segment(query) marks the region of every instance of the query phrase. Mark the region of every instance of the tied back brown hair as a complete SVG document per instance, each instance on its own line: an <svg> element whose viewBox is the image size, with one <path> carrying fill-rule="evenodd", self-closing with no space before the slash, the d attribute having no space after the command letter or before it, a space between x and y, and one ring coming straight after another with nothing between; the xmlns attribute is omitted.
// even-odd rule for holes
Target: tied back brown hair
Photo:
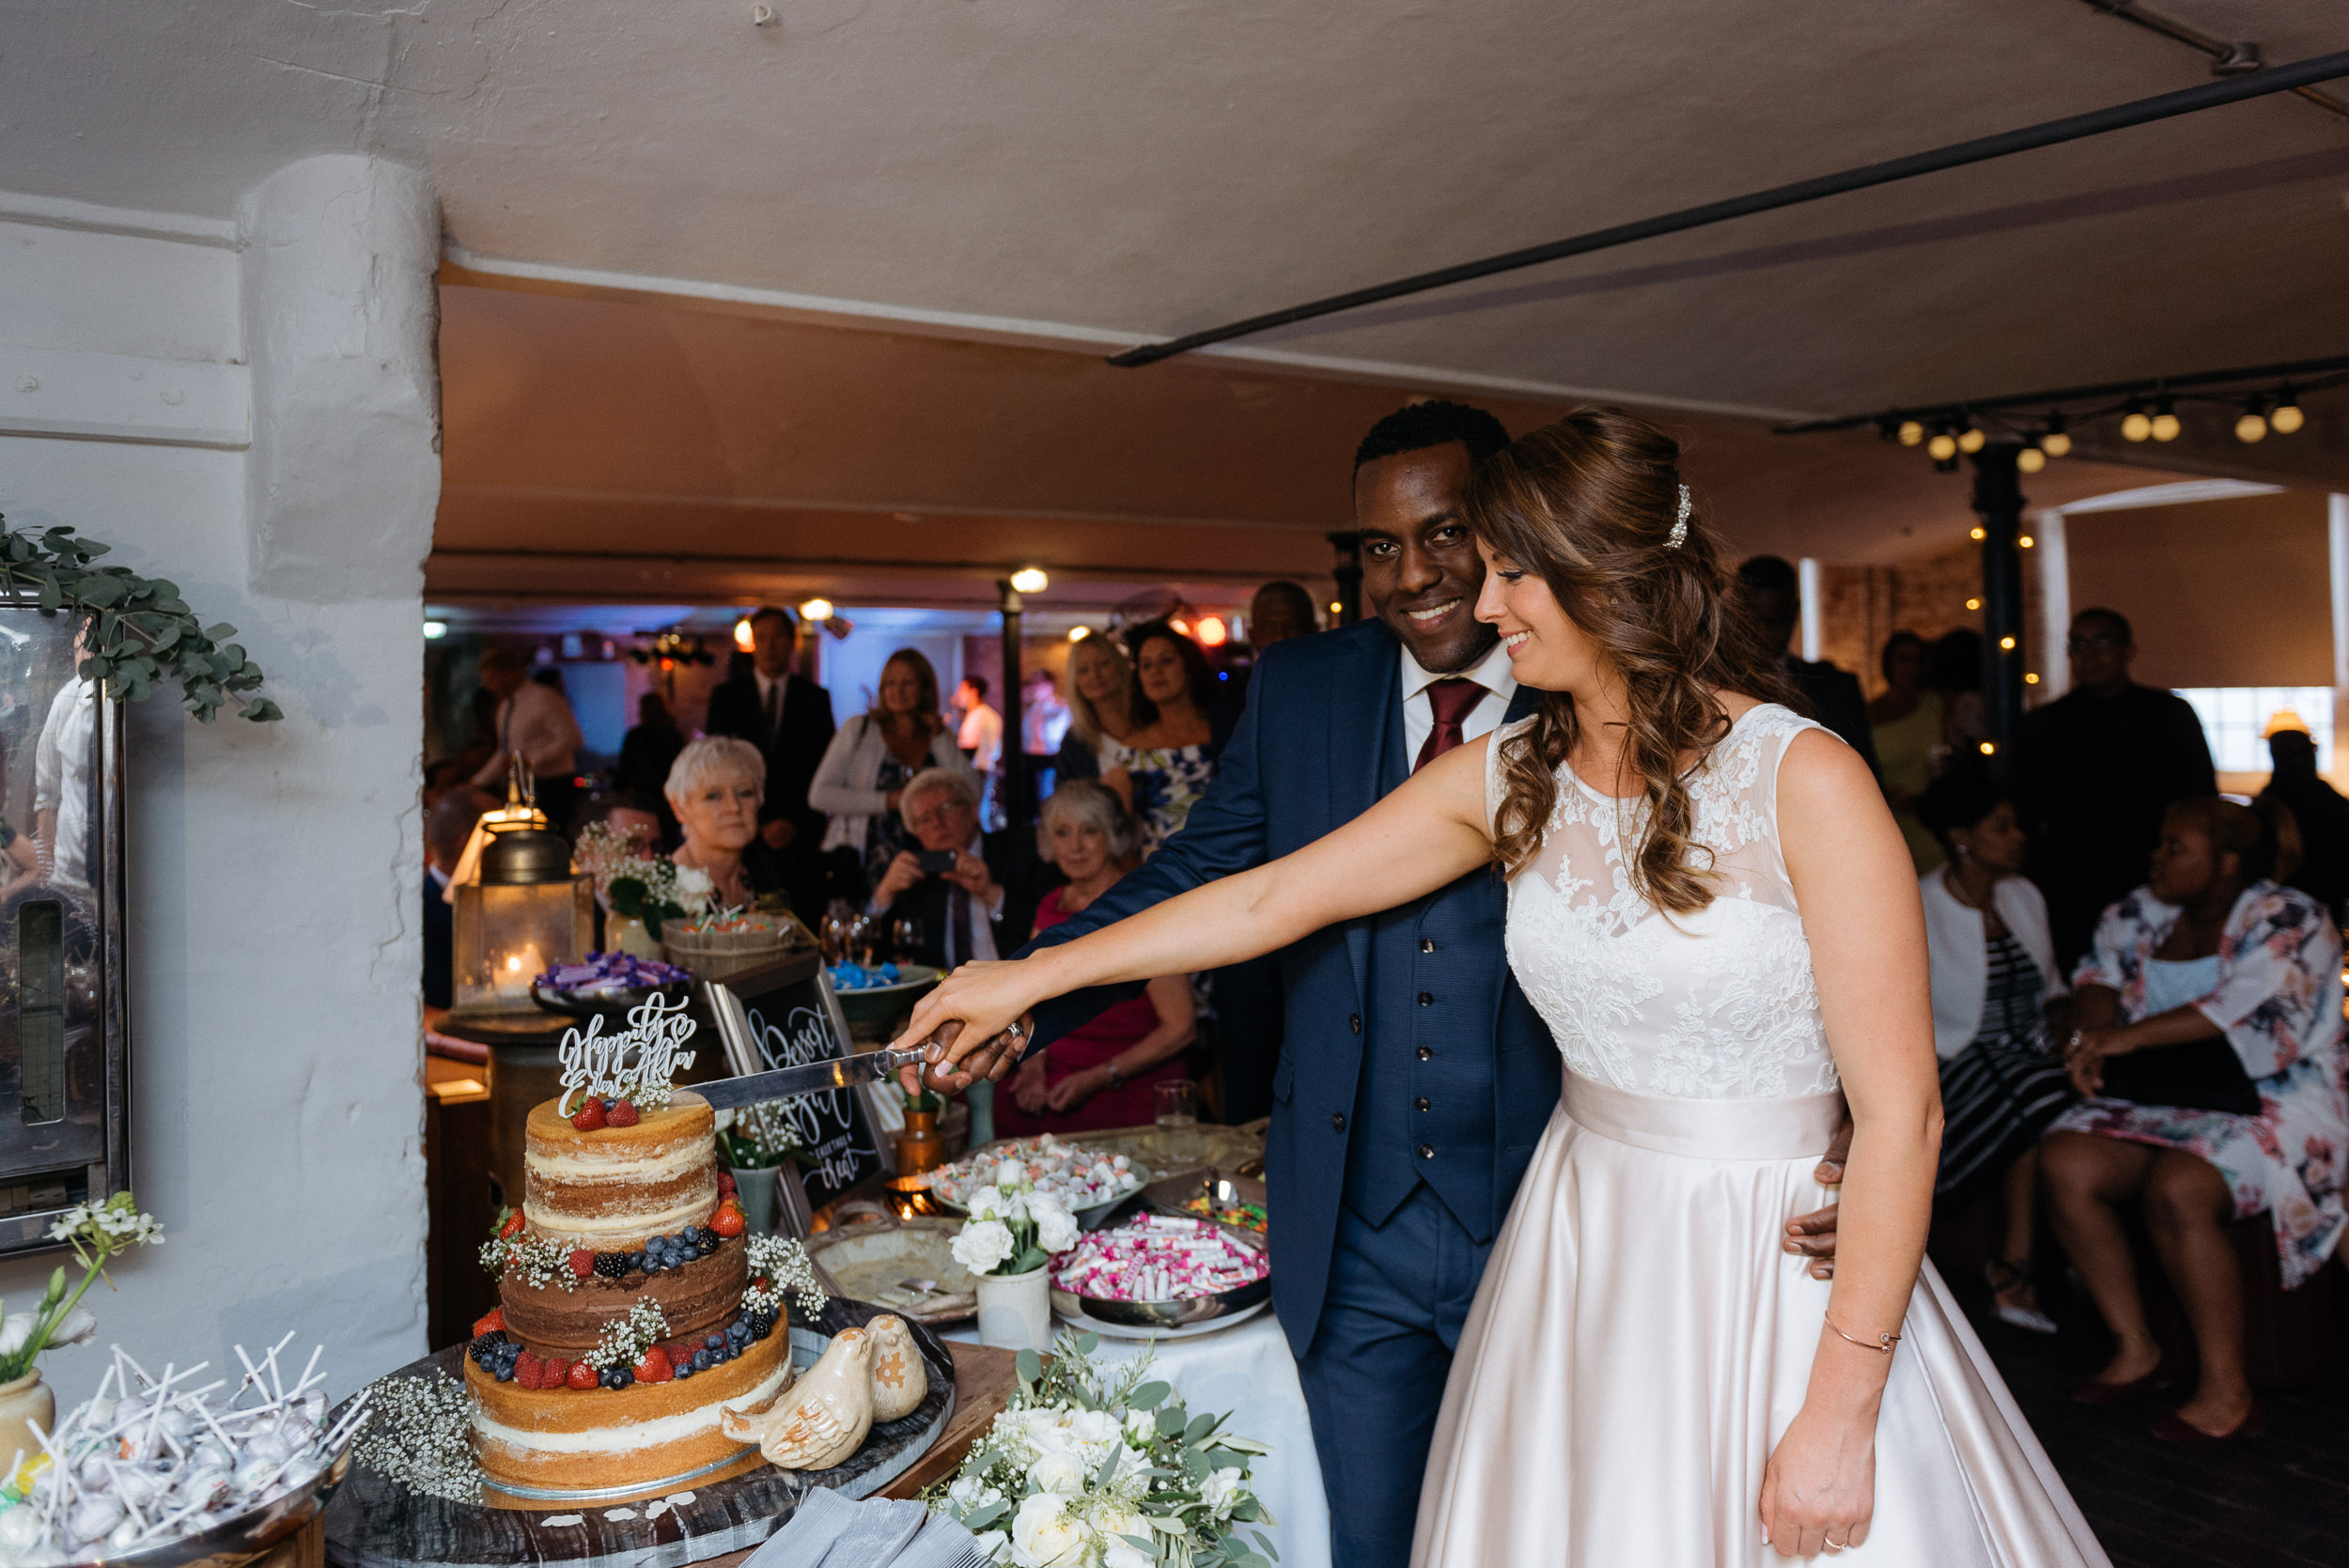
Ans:
<svg viewBox="0 0 2349 1568"><path fill-rule="evenodd" d="M2172 802L2165 815L2167 820L2192 824L2204 832L2217 854L2233 853L2238 856L2240 872L2247 883L2289 879L2303 860L2303 842L2295 817L2284 803L2263 796L2246 806L2215 795Z"/></svg>
<svg viewBox="0 0 2349 1568"><path fill-rule="evenodd" d="M1640 778L1646 811L1641 841L1626 854L1625 872L1639 897L1668 913L1693 914L1711 903L1709 850L1692 842L1693 808L1685 779L1730 727L1718 694L1733 691L1768 702L1785 699L1784 679L1755 625L1732 603L1719 546L1700 511L1692 510L1685 540L1670 545L1680 503L1679 444L1664 429L1619 409L1589 405L1527 435L1477 467L1467 499L1470 525L1497 557L1543 578L1560 605L1624 684L1627 698L1626 767ZM1581 733L1571 695L1547 693L1530 726L1502 743L1500 760L1505 793L1495 816L1496 854L1511 875L1534 860L1557 798L1558 773Z"/></svg>

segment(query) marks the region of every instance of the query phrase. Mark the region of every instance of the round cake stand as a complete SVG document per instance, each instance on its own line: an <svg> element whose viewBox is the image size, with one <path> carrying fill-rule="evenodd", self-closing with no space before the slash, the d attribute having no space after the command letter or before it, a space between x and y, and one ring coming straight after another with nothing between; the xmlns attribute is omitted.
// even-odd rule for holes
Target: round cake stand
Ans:
<svg viewBox="0 0 2349 1568"><path fill-rule="evenodd" d="M664 1498L527 1512L483 1503L466 1504L418 1493L355 1463L325 1513L326 1557L340 1568L405 1568L425 1563L458 1568L520 1568L536 1562L578 1562L593 1568L673 1568L756 1545L783 1526L810 1490L823 1486L854 1499L877 1493L911 1467L943 1433L954 1407L954 1369L947 1348L928 1327L907 1319L926 1366L928 1388L923 1402L905 1418L875 1427L864 1444L844 1465L820 1472L784 1471L763 1464L746 1474L707 1484L691 1484ZM804 1370L835 1333L885 1313L879 1306L834 1298L812 1327L793 1323L793 1359ZM445 1349L399 1370L399 1376L459 1375L463 1346Z"/></svg>

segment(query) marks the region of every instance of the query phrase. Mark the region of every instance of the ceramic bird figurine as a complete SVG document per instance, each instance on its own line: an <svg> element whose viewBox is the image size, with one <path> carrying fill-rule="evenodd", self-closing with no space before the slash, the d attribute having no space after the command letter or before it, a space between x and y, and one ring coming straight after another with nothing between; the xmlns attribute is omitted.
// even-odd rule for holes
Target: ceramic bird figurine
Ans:
<svg viewBox="0 0 2349 1568"><path fill-rule="evenodd" d="M739 1441L755 1441L765 1458L779 1468L807 1470L831 1468L853 1455L869 1432L874 1420L873 1339L862 1329L848 1328L835 1335L821 1358L764 1413L746 1414L723 1406L722 1426L727 1436Z"/></svg>
<svg viewBox="0 0 2349 1568"><path fill-rule="evenodd" d="M874 1341L872 1405L875 1423L895 1421L912 1411L926 1396L927 1386L926 1366L906 1323L896 1315L885 1314L873 1318L863 1330Z"/></svg>

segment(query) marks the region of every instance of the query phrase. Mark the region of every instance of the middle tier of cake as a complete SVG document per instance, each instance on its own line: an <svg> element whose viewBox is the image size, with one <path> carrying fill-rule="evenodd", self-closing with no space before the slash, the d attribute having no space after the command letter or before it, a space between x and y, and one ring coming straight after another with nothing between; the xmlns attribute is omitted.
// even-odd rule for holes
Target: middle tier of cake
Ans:
<svg viewBox="0 0 2349 1568"><path fill-rule="evenodd" d="M556 1283L535 1285L511 1269L499 1283L506 1330L535 1354L575 1360L594 1348L608 1325L627 1318L635 1300L648 1298L660 1308L673 1336L694 1340L731 1318L740 1307L748 1281L747 1250L739 1240L723 1242L715 1252L674 1268L652 1273L633 1272L614 1278L594 1273L566 1290Z"/></svg>

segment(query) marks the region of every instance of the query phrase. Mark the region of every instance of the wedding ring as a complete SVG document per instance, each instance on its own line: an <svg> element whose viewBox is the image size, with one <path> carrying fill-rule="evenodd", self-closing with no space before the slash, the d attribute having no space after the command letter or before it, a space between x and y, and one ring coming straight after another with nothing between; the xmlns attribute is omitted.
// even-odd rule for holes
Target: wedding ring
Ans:
<svg viewBox="0 0 2349 1568"><path fill-rule="evenodd" d="M1028 1028L1024 1022L1016 1019L1002 1032L1008 1038L1016 1044L1024 1042L1028 1036Z"/></svg>
<svg viewBox="0 0 2349 1568"><path fill-rule="evenodd" d="M1848 1543L1841 1544L1835 1543L1823 1537L1823 1546L1831 1553L1838 1553L1848 1548Z"/></svg>

